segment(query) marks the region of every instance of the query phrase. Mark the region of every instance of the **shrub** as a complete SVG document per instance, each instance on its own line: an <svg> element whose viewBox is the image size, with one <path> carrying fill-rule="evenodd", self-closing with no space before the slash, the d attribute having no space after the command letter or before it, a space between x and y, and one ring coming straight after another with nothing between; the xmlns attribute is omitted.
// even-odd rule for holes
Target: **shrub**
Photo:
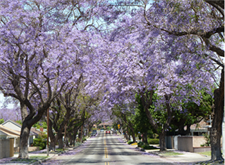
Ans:
<svg viewBox="0 0 225 165"><path fill-rule="evenodd" d="M86 141L86 138L84 136L82 139L82 142Z"/></svg>
<svg viewBox="0 0 225 165"><path fill-rule="evenodd" d="M33 142L33 146L38 146L40 150L47 148L46 147L47 139L47 135L43 133L39 135L39 137L34 139Z"/></svg>
<svg viewBox="0 0 225 165"><path fill-rule="evenodd" d="M156 147L147 145L148 144L144 144L141 148L146 149L158 149Z"/></svg>
<svg viewBox="0 0 225 165"><path fill-rule="evenodd" d="M134 143L134 142L130 140L126 143L130 144Z"/></svg>
<svg viewBox="0 0 225 165"><path fill-rule="evenodd" d="M204 144L199 145L202 147L203 147L206 145Z"/></svg>
<svg viewBox="0 0 225 165"><path fill-rule="evenodd" d="M210 146L210 135L209 135L205 133L204 136L206 141L205 146Z"/></svg>
<svg viewBox="0 0 225 165"><path fill-rule="evenodd" d="M151 144L159 144L159 139L148 139L148 143Z"/></svg>
<svg viewBox="0 0 225 165"><path fill-rule="evenodd" d="M138 142L138 147L142 147L144 144L143 142Z"/></svg>

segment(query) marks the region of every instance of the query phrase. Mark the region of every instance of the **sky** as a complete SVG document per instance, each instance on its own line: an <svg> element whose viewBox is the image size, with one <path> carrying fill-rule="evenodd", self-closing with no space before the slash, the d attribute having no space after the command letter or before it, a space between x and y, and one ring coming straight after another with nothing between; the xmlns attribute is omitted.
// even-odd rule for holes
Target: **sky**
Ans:
<svg viewBox="0 0 225 165"><path fill-rule="evenodd" d="M3 94L1 92L0 94L0 109L4 107L3 103L5 102L3 101L7 101L6 100ZM8 105L4 108L13 109L14 108L14 104L11 103L7 104Z"/></svg>

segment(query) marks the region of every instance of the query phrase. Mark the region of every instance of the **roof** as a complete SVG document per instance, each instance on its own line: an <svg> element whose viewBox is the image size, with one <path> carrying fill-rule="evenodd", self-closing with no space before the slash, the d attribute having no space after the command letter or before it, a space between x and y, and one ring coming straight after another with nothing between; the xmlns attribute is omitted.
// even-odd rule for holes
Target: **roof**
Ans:
<svg viewBox="0 0 225 165"><path fill-rule="evenodd" d="M9 122L19 127L20 128L22 128L22 125L16 122L11 120L8 120L6 121L0 125L4 125L3 126ZM35 132L34 133L31 127L30 134L31 135L37 135L40 133ZM11 128L11 130L12 130L12 129Z"/></svg>
<svg viewBox="0 0 225 165"><path fill-rule="evenodd" d="M113 123L111 122L106 122L104 123L100 123L99 126L104 125L113 125Z"/></svg>
<svg viewBox="0 0 225 165"><path fill-rule="evenodd" d="M42 133L41 131L37 130L37 129L32 127L31 130L35 135L38 135Z"/></svg>
<svg viewBox="0 0 225 165"><path fill-rule="evenodd" d="M2 123L2 125L4 125L9 122L10 122L21 128L23 126L18 123L11 120L8 120Z"/></svg>
<svg viewBox="0 0 225 165"><path fill-rule="evenodd" d="M16 131L2 125L0 125L0 131L7 135L7 136L12 137L20 137L20 132L18 131Z"/></svg>
<svg viewBox="0 0 225 165"><path fill-rule="evenodd" d="M191 125L190 128L191 130L195 130L206 129L207 125L207 123L203 120L199 121L201 122Z"/></svg>

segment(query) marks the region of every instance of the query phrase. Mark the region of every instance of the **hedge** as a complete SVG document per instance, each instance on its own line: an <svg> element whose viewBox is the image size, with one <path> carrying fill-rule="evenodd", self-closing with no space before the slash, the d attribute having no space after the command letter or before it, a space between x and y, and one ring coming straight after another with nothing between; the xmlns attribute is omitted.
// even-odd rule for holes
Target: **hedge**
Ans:
<svg viewBox="0 0 225 165"><path fill-rule="evenodd" d="M148 139L148 143L151 144L159 144L159 139Z"/></svg>

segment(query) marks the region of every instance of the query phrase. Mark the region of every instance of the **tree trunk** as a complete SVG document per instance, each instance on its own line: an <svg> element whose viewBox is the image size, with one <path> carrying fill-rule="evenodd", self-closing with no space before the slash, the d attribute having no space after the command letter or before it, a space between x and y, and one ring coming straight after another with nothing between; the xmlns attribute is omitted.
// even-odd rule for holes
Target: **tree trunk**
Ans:
<svg viewBox="0 0 225 165"><path fill-rule="evenodd" d="M83 142L83 126L82 124L80 131L81 129L80 134L80 141Z"/></svg>
<svg viewBox="0 0 225 165"><path fill-rule="evenodd" d="M53 139L49 138L51 139L49 150L51 151L51 150L55 151L55 147L56 143L55 144L56 139L55 138Z"/></svg>
<svg viewBox="0 0 225 165"><path fill-rule="evenodd" d="M51 141L50 144L49 150L51 150L55 151L56 139L56 138L53 132L53 124L51 120L49 120L49 131L48 129L49 133L49 136Z"/></svg>
<svg viewBox="0 0 225 165"><path fill-rule="evenodd" d="M21 130L20 139L19 152L19 156L17 157L25 159L29 158L28 153L28 140L30 132L30 127L27 126L27 122L23 122Z"/></svg>
<svg viewBox="0 0 225 165"><path fill-rule="evenodd" d="M25 120L27 116L28 115L26 105L21 102L20 101L21 111L22 121L22 126L20 136L19 153L19 158L25 159L29 158L28 153L28 142L30 131L31 126L28 126L28 122Z"/></svg>
<svg viewBox="0 0 225 165"><path fill-rule="evenodd" d="M126 132L124 130L124 135L127 141L129 140L129 139Z"/></svg>
<svg viewBox="0 0 225 165"><path fill-rule="evenodd" d="M221 77L220 84L219 88L214 91L214 104L215 106L213 119L212 123L212 127L210 133L211 151L211 160L216 161L214 160L219 160L223 159L221 151L221 145L222 127L223 116L224 110L223 112L224 100L224 68L221 73Z"/></svg>
<svg viewBox="0 0 225 165"><path fill-rule="evenodd" d="M58 139L59 149L63 149L64 146L62 138L63 137L61 133L60 136L58 133Z"/></svg>
<svg viewBox="0 0 225 165"><path fill-rule="evenodd" d="M142 142L147 144L148 143L147 140L147 133L143 133L142 136L143 134L142 141Z"/></svg>
<svg viewBox="0 0 225 165"><path fill-rule="evenodd" d="M133 131L132 134L133 142L137 142L136 141L135 133Z"/></svg>
<svg viewBox="0 0 225 165"><path fill-rule="evenodd" d="M166 149L165 136L165 129L162 129L162 131L159 135L160 145L160 151L165 151Z"/></svg>
<svg viewBox="0 0 225 165"><path fill-rule="evenodd" d="M70 135L69 138L69 145L72 146L74 145L74 140L73 135Z"/></svg>

